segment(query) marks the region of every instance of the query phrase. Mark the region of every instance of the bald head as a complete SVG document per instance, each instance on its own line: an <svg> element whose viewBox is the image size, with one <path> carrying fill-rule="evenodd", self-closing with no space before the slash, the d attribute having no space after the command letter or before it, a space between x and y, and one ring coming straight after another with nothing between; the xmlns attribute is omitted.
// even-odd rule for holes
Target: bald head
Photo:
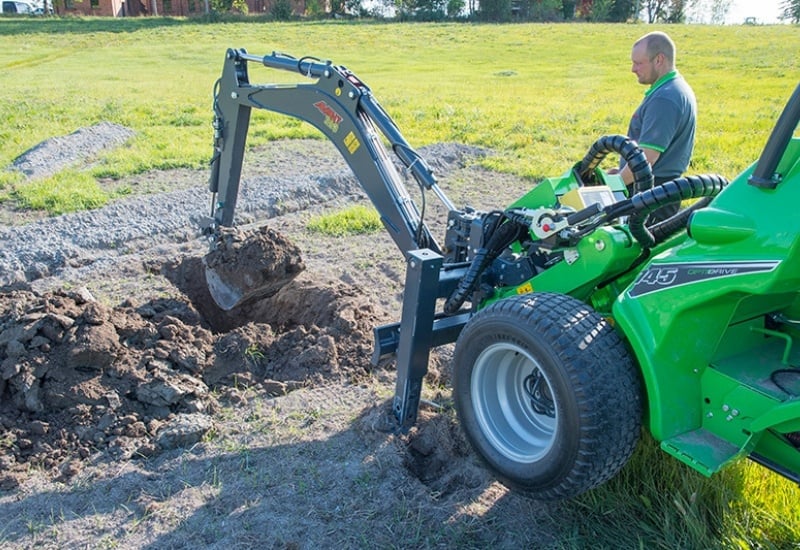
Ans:
<svg viewBox="0 0 800 550"><path fill-rule="evenodd" d="M638 39L634 46L641 45L644 47L649 58L653 58L660 54L662 54L670 66L670 70L674 69L675 64L676 50L674 42L665 32L655 31L645 35Z"/></svg>

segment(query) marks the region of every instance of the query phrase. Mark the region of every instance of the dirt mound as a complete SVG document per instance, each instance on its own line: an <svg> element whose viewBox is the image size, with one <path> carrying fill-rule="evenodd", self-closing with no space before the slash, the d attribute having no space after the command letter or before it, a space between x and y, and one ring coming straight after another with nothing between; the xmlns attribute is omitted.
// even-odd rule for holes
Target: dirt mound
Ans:
<svg viewBox="0 0 800 550"><path fill-rule="evenodd" d="M16 291L0 295L0 426L4 434L0 451L0 488L15 488L19 476L32 466L51 472L54 478L69 478L81 469L81 460L101 453L114 459L151 455L165 449L189 445L200 440L212 426L211 413L218 409L220 399L234 398L231 388L243 385L271 395L282 395L294 389L328 381L355 382L371 371L372 327L385 320L360 290L339 282L296 279L273 295L232 311L221 311L208 297L200 258L195 257L159 267L187 294L185 298L167 298L138 303L131 299L116 307L101 304L85 289L49 292Z"/></svg>

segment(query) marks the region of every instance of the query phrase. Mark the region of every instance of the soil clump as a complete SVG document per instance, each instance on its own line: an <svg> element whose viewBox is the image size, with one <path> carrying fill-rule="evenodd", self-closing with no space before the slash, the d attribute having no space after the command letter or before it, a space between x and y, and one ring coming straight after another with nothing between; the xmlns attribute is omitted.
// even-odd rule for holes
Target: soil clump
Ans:
<svg viewBox="0 0 800 550"><path fill-rule="evenodd" d="M221 228L211 250L204 258L206 278L212 297L221 308L228 310L258 298L272 296L305 269L300 249L282 234L267 226L263 226L253 231L246 231L236 228Z"/></svg>

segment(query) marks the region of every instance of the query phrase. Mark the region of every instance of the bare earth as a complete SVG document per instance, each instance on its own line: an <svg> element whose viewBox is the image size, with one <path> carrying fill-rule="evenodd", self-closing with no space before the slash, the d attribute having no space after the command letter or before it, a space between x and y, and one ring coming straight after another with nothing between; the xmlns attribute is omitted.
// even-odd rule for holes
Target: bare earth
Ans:
<svg viewBox="0 0 800 550"><path fill-rule="evenodd" d="M568 538L557 522L558 506L539 504L511 493L492 479L466 444L453 411L449 387L449 346L436 351L431 362L419 424L407 435L386 430L394 387L394 362L371 366L372 327L399 320L405 268L402 256L385 233L337 238L311 233L305 228L308 218L367 200L332 146L320 141L281 142L247 155L239 213L242 226L287 238L299 247L305 269L278 293L228 313L216 308L207 291L201 259L207 251L192 201L207 205L206 173L181 170L145 174L105 184L147 193L147 208L137 196L110 204L101 212L41 220L5 208L0 214L0 259L7 261L0 284L0 539L3 548L287 548L442 547L475 548L552 547ZM442 143L420 151L435 168L444 190L456 204L486 209L503 206L527 190L529 183L474 167L474 159L488 152ZM437 238L442 237L445 212L430 193L427 220ZM92 242L89 237L106 214L112 221ZM45 242L38 250L19 248L41 234ZM312 182L292 187L302 176ZM273 195L250 199L265 190Z"/></svg>

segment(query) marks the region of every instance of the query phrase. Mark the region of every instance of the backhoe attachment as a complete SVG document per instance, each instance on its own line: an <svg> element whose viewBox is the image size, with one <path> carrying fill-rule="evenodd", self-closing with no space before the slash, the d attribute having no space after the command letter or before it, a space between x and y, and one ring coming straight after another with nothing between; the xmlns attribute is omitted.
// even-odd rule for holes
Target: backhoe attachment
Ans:
<svg viewBox="0 0 800 550"><path fill-rule="evenodd" d="M455 209L437 185L431 170L423 158L409 146L392 120L372 95L370 89L346 68L308 57L298 59L281 53L274 53L261 57L248 54L243 50L228 49L222 74L214 87L214 150L209 188L212 193L211 252L205 260L208 286L214 299L221 308L229 310L253 298L276 292L298 272L289 260L286 269L273 272L268 268L243 261L233 250L252 247L249 242L236 242L222 235L220 228L233 226L251 108L265 109L303 120L320 130L339 150L378 212L385 227L406 258L414 250L425 249L441 254L441 249L428 230L384 144L388 145L396 159L424 190L433 190L449 210ZM257 85L249 84L248 62L258 62L269 68L294 72L314 81L310 83ZM261 254L266 258L281 255L281 247L257 236L253 249L263 248Z"/></svg>

